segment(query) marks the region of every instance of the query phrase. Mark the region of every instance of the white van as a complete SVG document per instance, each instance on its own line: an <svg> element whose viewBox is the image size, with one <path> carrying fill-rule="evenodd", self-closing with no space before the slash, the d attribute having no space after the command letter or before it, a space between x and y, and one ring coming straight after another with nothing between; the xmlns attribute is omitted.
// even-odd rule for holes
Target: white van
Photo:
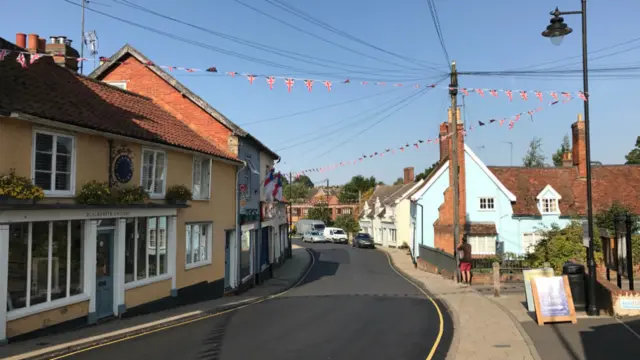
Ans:
<svg viewBox="0 0 640 360"><path fill-rule="evenodd" d="M324 230L324 236L327 240L332 242L335 243L348 243L348 239L347 235L344 231L343 229L332 227L326 227Z"/></svg>

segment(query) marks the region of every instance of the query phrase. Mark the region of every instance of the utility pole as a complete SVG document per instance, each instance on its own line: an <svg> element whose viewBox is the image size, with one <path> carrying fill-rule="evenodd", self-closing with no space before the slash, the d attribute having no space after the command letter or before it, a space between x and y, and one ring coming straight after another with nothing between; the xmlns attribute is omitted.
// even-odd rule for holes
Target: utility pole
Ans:
<svg viewBox="0 0 640 360"><path fill-rule="evenodd" d="M291 234L292 228L293 227L292 220L292 185L293 183L292 178L292 174L290 171L289 176L289 190L290 188L289 195L289 219L288 234ZM288 257L291 258L292 254L291 237L290 235L287 236L289 245L288 250Z"/></svg>
<svg viewBox="0 0 640 360"><path fill-rule="evenodd" d="M456 65L454 60L451 65L451 82L449 88L450 88L452 121L451 122L450 132L452 141L452 154L451 159L453 174L452 172L453 184L453 251L456 261L456 271L458 275L457 278L460 282L459 265L459 260L457 253L457 247L459 243L459 190L459 176L458 153L458 134L457 130L458 118L457 97L458 91L458 83Z"/></svg>
<svg viewBox="0 0 640 360"><path fill-rule="evenodd" d="M80 40L80 58L83 58L84 48L84 43L85 23L85 10L86 0L81 0L82 4L82 8L81 29L81 36L79 40ZM83 62L85 61L80 61L80 74L83 74Z"/></svg>

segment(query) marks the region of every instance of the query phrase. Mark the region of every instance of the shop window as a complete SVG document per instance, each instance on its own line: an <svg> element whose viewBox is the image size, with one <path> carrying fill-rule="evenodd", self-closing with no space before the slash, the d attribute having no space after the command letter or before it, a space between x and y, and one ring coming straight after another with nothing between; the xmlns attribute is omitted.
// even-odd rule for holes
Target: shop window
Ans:
<svg viewBox="0 0 640 360"><path fill-rule="evenodd" d="M165 151L147 149L143 149L142 156L141 186L149 193L151 197L160 198L164 197L166 184L166 180L167 160Z"/></svg>
<svg viewBox="0 0 640 360"><path fill-rule="evenodd" d="M211 160L207 158L199 157L194 157L193 164L193 184L192 191L194 199L205 200L210 199L210 189L211 167Z"/></svg>
<svg viewBox="0 0 640 360"><path fill-rule="evenodd" d="M125 232L126 236L125 247L125 283L131 283L137 281L149 279L167 274L168 268L167 240L168 228L168 217L145 217L127 219Z"/></svg>
<svg viewBox="0 0 640 360"><path fill-rule="evenodd" d="M212 223L203 223L199 224L187 224L186 227L186 268L190 268L210 264L211 262L211 254L213 227Z"/></svg>
<svg viewBox="0 0 640 360"><path fill-rule="evenodd" d="M8 291L8 302L7 307L9 311L28 307L74 296L83 293L83 228L82 221L57 221L51 222L16 223L10 225Z"/></svg>
<svg viewBox="0 0 640 360"><path fill-rule="evenodd" d="M40 131L34 132L34 148L32 164L32 171L35 184L43 189L46 195L53 196L70 196L74 194L74 182L75 178L73 162L74 160L74 137L66 135Z"/></svg>

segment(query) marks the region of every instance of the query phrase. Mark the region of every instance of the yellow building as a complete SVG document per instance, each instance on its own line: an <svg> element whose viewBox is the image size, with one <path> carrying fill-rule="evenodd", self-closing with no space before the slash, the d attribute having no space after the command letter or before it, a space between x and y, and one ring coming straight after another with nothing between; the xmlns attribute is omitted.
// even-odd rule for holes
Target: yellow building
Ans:
<svg viewBox="0 0 640 360"><path fill-rule="evenodd" d="M36 202L17 200L15 192L0 193L0 341L68 321L93 322L105 317L135 314L155 308L223 296L225 272L225 236L237 233L237 211L236 176L243 163L203 138L148 98L76 74L55 64L51 57L35 58L24 50L0 38L0 48L12 50L0 64L0 186L10 173L30 179L45 192L44 199ZM149 194L150 200L129 204L87 205L76 198L90 181L108 183L111 189L143 187ZM165 196L172 185L184 185L193 192L193 199L186 204L167 201ZM25 58L25 67L16 60Z"/></svg>

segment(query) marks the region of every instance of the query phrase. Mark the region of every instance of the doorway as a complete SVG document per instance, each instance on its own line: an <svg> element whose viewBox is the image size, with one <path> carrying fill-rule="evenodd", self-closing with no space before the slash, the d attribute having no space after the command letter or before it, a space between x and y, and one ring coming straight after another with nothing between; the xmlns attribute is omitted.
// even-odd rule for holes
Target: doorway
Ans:
<svg viewBox="0 0 640 360"><path fill-rule="evenodd" d="M113 282L114 278L113 274L114 246L115 228L109 228L103 229L99 228L97 232L96 257L96 310L97 318L100 319L113 315L113 307L114 289Z"/></svg>
<svg viewBox="0 0 640 360"><path fill-rule="evenodd" d="M226 231L225 248L225 273L224 282L225 290L231 289L231 282L230 265L231 255L230 257L231 249L231 240L234 235L235 237L235 231Z"/></svg>

